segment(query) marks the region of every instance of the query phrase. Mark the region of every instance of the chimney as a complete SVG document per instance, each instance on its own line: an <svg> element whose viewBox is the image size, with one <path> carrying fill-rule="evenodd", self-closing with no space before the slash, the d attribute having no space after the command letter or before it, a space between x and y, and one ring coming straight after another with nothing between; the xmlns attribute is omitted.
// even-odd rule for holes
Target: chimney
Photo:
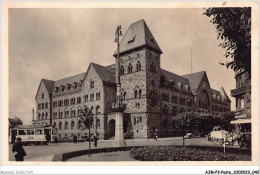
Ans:
<svg viewBox="0 0 260 175"><path fill-rule="evenodd" d="M34 121L34 108L32 108L32 124Z"/></svg>

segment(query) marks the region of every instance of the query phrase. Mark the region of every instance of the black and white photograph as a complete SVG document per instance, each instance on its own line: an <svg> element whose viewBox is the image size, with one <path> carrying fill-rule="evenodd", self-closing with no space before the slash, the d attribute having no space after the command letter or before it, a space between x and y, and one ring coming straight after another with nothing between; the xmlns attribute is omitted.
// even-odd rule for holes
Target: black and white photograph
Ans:
<svg viewBox="0 0 260 175"><path fill-rule="evenodd" d="M221 2L216 6L182 6L172 7L140 6L136 8L125 6L123 8L98 6L94 8L86 6L50 8L43 6L27 6L12 8L7 8L6 15L8 38L6 61L8 66L5 73L8 84L7 94L2 94L2 98L6 98L6 119L2 121L5 144L5 163L13 165L36 163L54 165L61 162L67 165L79 163L97 165L101 163L122 163L129 165L153 162L175 165L187 162L197 165L198 162L206 162L210 165L224 165L229 162L235 165L258 165L258 109L258 93L257 86L253 87L258 81L258 75L254 73L258 66L256 45L257 41L250 40L255 36L257 16L252 15L256 7L251 4L229 5L229 2Z"/></svg>

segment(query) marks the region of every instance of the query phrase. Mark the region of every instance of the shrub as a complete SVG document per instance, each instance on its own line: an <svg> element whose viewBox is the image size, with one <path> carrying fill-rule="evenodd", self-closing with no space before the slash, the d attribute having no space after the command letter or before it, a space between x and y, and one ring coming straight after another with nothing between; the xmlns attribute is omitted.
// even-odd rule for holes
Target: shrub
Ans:
<svg viewBox="0 0 260 175"><path fill-rule="evenodd" d="M136 148L132 148L130 151L130 157L137 160L146 161L234 161L249 160L250 156L235 154L215 152L214 151L198 149L194 148L185 147L163 146L144 146L146 147Z"/></svg>

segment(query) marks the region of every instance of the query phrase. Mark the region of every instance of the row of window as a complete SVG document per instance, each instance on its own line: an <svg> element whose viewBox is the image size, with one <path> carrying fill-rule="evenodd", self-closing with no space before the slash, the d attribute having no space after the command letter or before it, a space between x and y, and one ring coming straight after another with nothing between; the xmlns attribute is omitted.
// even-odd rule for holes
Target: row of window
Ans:
<svg viewBox="0 0 260 175"><path fill-rule="evenodd" d="M92 94L88 95L89 94L84 95L84 102L93 101L95 100L94 94L95 95L93 92ZM99 92L97 93L96 94L96 100L100 100L100 92Z"/></svg>
<svg viewBox="0 0 260 175"><path fill-rule="evenodd" d="M171 102L170 99L170 95L166 93L162 93L162 101L169 102L173 103L178 104L178 97L173 95L171 95ZM179 97L179 104L183 105L192 106L192 100L189 98L186 99L185 97Z"/></svg>
<svg viewBox="0 0 260 175"><path fill-rule="evenodd" d="M76 114L76 110L72 109L74 110L72 110L68 111L70 110L55 112L53 113L53 117L54 119L59 118L63 118L63 114L64 114L64 118L72 117L76 117L78 115L79 117L80 113L80 109L79 108Z"/></svg>
<svg viewBox="0 0 260 175"><path fill-rule="evenodd" d="M59 107L73 105L77 104L81 104L82 102L81 97L77 97L75 98L76 97L68 99L67 99L55 101L53 102L53 106L54 108ZM94 101L94 93L92 94L90 94L90 99L88 95L84 95L84 100L85 102L90 101ZM100 100L100 93L96 93L96 100Z"/></svg>
<svg viewBox="0 0 260 175"><path fill-rule="evenodd" d="M132 73L133 71L133 67L131 63L130 62L127 68L128 72L128 73ZM136 71L141 71L141 63L138 61L136 65ZM120 75L124 75L125 74L125 70L123 65L121 65L120 68Z"/></svg>
<svg viewBox="0 0 260 175"><path fill-rule="evenodd" d="M70 126L69 124L66 120L63 127L63 123L61 122L58 123L58 127L55 121L53 124L53 127L59 129L57 130L62 130L62 129L66 130L71 129L71 130L76 129L75 122L73 121L70 122ZM82 123L81 125L81 121L78 121L77 125L77 129L81 129ZM96 124L97 128L100 128L101 124L100 126L100 121L98 118ZM94 123L93 121L91 127L94 128Z"/></svg>
<svg viewBox="0 0 260 175"><path fill-rule="evenodd" d="M40 114L39 112L38 116L38 120L41 120L48 119L48 112L44 113L42 113Z"/></svg>
<svg viewBox="0 0 260 175"><path fill-rule="evenodd" d="M66 91L64 90L70 91L71 90L75 90L82 86L82 81L81 79L79 83L75 82L72 84L67 84L66 86L62 85L59 87L55 87L55 91L53 92L58 93L61 92L59 93Z"/></svg>
<svg viewBox="0 0 260 175"><path fill-rule="evenodd" d="M38 105L38 109L48 109L48 102L44 103L39 103Z"/></svg>

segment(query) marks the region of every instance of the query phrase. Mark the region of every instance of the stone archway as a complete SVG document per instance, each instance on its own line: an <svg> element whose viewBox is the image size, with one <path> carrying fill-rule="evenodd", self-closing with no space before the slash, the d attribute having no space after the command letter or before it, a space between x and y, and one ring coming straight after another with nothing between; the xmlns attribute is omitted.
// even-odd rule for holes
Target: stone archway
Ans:
<svg viewBox="0 0 260 175"><path fill-rule="evenodd" d="M108 125L108 139L114 137L115 135L115 127L116 121L114 119L110 119L112 120L109 120Z"/></svg>

